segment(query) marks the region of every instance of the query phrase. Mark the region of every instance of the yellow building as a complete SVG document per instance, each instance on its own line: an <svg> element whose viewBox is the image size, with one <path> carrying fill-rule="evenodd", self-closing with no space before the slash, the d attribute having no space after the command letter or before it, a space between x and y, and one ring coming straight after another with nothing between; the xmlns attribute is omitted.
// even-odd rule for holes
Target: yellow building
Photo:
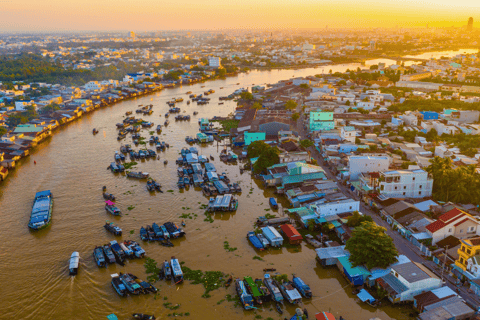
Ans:
<svg viewBox="0 0 480 320"><path fill-rule="evenodd" d="M460 240L461 246L458 250L457 252L459 256L458 260L455 261L455 265L465 271L467 270L467 263L469 259L479 254L480 254L480 237L475 237L477 238L472 238L468 239Z"/></svg>

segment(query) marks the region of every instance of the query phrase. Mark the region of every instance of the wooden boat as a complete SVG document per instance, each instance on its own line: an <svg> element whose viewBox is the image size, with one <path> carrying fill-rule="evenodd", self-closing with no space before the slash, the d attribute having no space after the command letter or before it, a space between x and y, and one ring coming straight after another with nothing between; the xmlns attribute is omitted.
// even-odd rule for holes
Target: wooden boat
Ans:
<svg viewBox="0 0 480 320"><path fill-rule="evenodd" d="M121 236L122 234L122 229L120 227L116 226L111 222L110 222L107 220L105 225L104 226L105 229L113 234L117 236Z"/></svg>
<svg viewBox="0 0 480 320"><path fill-rule="evenodd" d="M72 275L76 275L78 272L79 263L79 259L80 257L78 252L73 252L70 259L69 266L69 274Z"/></svg>
<svg viewBox="0 0 480 320"><path fill-rule="evenodd" d="M145 179L149 177L149 174L145 172L127 172L127 177L141 179Z"/></svg>
<svg viewBox="0 0 480 320"><path fill-rule="evenodd" d="M36 193L33 204L30 219L28 225L29 229L38 230L42 229L46 227L50 224L52 215L53 207L53 200L51 190L47 190Z"/></svg>
<svg viewBox="0 0 480 320"><path fill-rule="evenodd" d="M304 283L302 279L298 277L294 276L293 277L292 284L300 293L303 297L308 298L312 298L312 293L310 287Z"/></svg>
<svg viewBox="0 0 480 320"><path fill-rule="evenodd" d="M108 200L106 202L105 208L107 212L115 216L117 216L121 215L121 213L120 209L118 209L112 201Z"/></svg>
<svg viewBox="0 0 480 320"><path fill-rule="evenodd" d="M172 278L172 271L169 262L166 260L165 260L162 265L161 269L166 280L171 280Z"/></svg>
<svg viewBox="0 0 480 320"><path fill-rule="evenodd" d="M242 280L236 278L235 282L237 294L245 310L249 310L254 309L253 302L253 297L247 291L245 284Z"/></svg>
<svg viewBox="0 0 480 320"><path fill-rule="evenodd" d="M120 273L119 277L122 282L125 286L129 293L136 295L140 294L141 290L141 288L139 284L135 282L129 274L124 274Z"/></svg>
<svg viewBox="0 0 480 320"><path fill-rule="evenodd" d="M248 293L252 295L253 299L256 304L262 304L263 300L261 291L258 288L256 284L251 277L244 277L244 283Z"/></svg>
<svg viewBox="0 0 480 320"><path fill-rule="evenodd" d="M111 274L111 279L112 277L111 283L116 292L121 296L124 297L127 295L127 291L128 292L126 287L121 280L118 274Z"/></svg>
<svg viewBox="0 0 480 320"><path fill-rule="evenodd" d="M263 251L264 249L264 247L261 241L256 237L255 232L251 231L247 233L247 237L250 242L255 248L260 250Z"/></svg>
<svg viewBox="0 0 480 320"><path fill-rule="evenodd" d="M135 313L132 315L134 319L147 320L156 320L155 316L154 315L150 315L139 313Z"/></svg>
<svg viewBox="0 0 480 320"><path fill-rule="evenodd" d="M102 247L96 246L93 252L93 257L98 267L105 267L106 265L106 261Z"/></svg>
<svg viewBox="0 0 480 320"><path fill-rule="evenodd" d="M292 282L288 281L287 282L280 284L280 290L282 294L287 301L292 304L297 304L301 302L301 296L297 289L294 287Z"/></svg>
<svg viewBox="0 0 480 320"><path fill-rule="evenodd" d="M183 274L179 261L173 255L170 262L172 270L172 275L173 279L176 284L179 283L183 282Z"/></svg>
<svg viewBox="0 0 480 320"><path fill-rule="evenodd" d="M233 278L234 277L230 276L225 283L225 287L229 287L231 284L233 280Z"/></svg>
<svg viewBox="0 0 480 320"><path fill-rule="evenodd" d="M115 255L114 254L112 250L110 245L109 244L105 244L103 247L103 251L106 259L106 262L110 264L114 264L116 261Z"/></svg>
<svg viewBox="0 0 480 320"><path fill-rule="evenodd" d="M269 203L272 208L274 209L278 209L278 205L275 198L271 197L269 199Z"/></svg>
<svg viewBox="0 0 480 320"><path fill-rule="evenodd" d="M98 130L94 128L92 132L94 136L95 135L99 132Z"/></svg>

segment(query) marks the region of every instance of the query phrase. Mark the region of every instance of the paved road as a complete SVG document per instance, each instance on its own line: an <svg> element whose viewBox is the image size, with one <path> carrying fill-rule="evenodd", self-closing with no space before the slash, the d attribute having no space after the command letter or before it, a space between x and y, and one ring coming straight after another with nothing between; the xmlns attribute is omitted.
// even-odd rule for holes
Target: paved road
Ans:
<svg viewBox="0 0 480 320"><path fill-rule="evenodd" d="M387 222L381 219L381 217L373 211L359 199L359 197L346 186L336 178L315 147L310 147L309 150L311 155L324 169L328 179L336 181L339 188L344 194L349 196L354 199L360 201L360 211L364 214L370 215L375 223L386 228L386 233L392 238L399 253L405 255L412 261L423 264L438 276L444 279L447 286L461 295L465 302L475 310L479 309L480 305L480 298L470 290L462 286L457 286L457 280L452 277L446 272L442 273L441 268L433 262L425 259L417 248L409 241L402 237L399 233L392 230ZM302 139L307 139L307 134L303 126L303 114L297 122L297 131ZM301 113L300 103L296 111Z"/></svg>

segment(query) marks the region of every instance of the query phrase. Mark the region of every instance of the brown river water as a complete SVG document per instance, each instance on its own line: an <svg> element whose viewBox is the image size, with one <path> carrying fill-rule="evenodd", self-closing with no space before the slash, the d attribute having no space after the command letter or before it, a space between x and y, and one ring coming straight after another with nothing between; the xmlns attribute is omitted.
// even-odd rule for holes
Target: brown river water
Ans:
<svg viewBox="0 0 480 320"><path fill-rule="evenodd" d="M226 172L232 182L240 182L243 192L239 197L239 208L235 213L215 214L213 223L205 222L201 205L209 201L199 190L179 191L176 186L177 178L175 161L181 149L186 146L185 136L194 136L198 131L198 117L225 116L234 111L235 101L226 101L224 105L218 105L218 97L228 95L238 88L275 82L295 76L303 76L321 73L319 69L290 70L253 72L226 79L170 89L100 109L60 129L50 138L32 151L32 155L20 163L0 188L0 319L106 319L107 314L114 313L121 319L129 319L134 311L154 314L161 319L173 318L168 316L172 311L162 306L166 302L181 305L175 312L191 314L176 318L197 319L254 319L256 315L278 319L290 318L296 308L287 305L281 317L269 304L254 312L235 307L233 302L221 301L228 294L235 295L234 286L211 291L211 298L202 298L203 286L186 283L176 286L161 280L155 284L160 290L156 300L152 294L120 298L110 284L110 273L130 272L145 280L144 260L130 260L125 266L111 265L106 268L98 268L92 257L94 247L118 238L107 232L103 227L106 219L113 221L123 229L122 239L132 239L138 241L150 257L159 262L174 255L188 267L205 271L221 271L238 277L249 276L259 278L263 276L263 268L276 268L278 272L300 276L312 289L314 297L311 301L304 299L304 303L312 318L315 312L328 311L347 320L375 318L388 319L408 319L409 308L385 306L380 309L374 309L356 302L349 286L336 268L324 269L316 263L314 250L304 243L299 250L283 248L277 251L256 252L246 239L246 233L251 230L257 217L265 214L272 191L263 189L259 182L252 180L249 173L240 174L239 165L227 165L219 161L218 154L222 147L215 144L198 147L200 155L214 155L217 172ZM165 102L174 97L183 97L185 101L176 105L186 113L200 112L188 122L175 122L174 115L170 115L170 125L160 134L161 140L170 144L170 148L160 154L160 160L138 161L137 171L145 171L162 184L165 193L148 193L144 182L105 170L122 143L132 143L129 135L124 142L118 142L115 124L122 121L126 111L134 111L138 105L154 104L154 114L142 118L163 125L168 107ZM186 238L174 241L175 247L167 248L155 243L143 243L139 237L139 228L153 222L182 221L179 217L184 213L197 213L198 217L186 220ZM53 221L48 228L39 232L31 232L27 226L35 193L42 190L51 190L54 197ZM117 206L124 212L122 217L112 217L105 212L102 185L117 197ZM195 102L187 106L187 90L199 94L214 88L210 104L198 107ZM74 277L68 276L68 263L72 251L79 251L81 259L79 274ZM340 71L357 68L358 64L326 66L326 70ZM224 240L238 250L228 253L224 248ZM93 127L101 131L95 136L91 135ZM142 130L142 135L148 139L148 130ZM264 261L251 259L256 255L261 256ZM278 203L287 205L281 196Z"/></svg>

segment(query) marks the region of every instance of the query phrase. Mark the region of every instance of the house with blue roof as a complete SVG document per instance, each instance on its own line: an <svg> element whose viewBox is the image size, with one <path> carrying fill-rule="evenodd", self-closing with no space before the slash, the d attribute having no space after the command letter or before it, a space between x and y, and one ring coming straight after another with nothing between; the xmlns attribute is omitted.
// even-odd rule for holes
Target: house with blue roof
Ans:
<svg viewBox="0 0 480 320"><path fill-rule="evenodd" d="M365 284L366 280L371 274L364 266L359 266L353 267L349 259L349 256L342 256L337 258L337 266L340 271L347 279L351 285L355 286L359 286Z"/></svg>

